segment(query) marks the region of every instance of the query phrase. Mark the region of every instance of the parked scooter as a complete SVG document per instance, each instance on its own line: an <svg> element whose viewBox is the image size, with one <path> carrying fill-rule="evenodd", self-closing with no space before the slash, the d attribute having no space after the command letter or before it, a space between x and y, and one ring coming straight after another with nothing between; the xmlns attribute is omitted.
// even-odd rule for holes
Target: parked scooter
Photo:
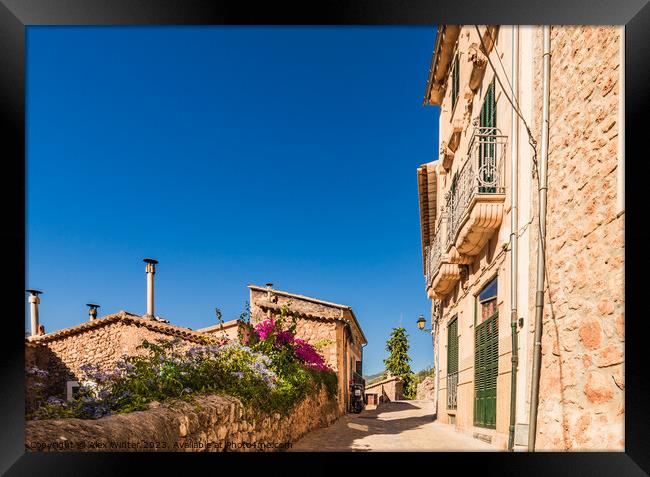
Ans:
<svg viewBox="0 0 650 477"><path fill-rule="evenodd" d="M364 385L359 383L352 383L350 386L350 411L358 414L362 412L365 406L364 395Z"/></svg>

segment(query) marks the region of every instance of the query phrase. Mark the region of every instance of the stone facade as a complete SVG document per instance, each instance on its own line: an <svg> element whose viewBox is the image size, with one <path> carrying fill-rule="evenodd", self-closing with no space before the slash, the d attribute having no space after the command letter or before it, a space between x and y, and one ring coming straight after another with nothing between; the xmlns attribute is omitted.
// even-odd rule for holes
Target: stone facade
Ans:
<svg viewBox="0 0 650 477"><path fill-rule="evenodd" d="M516 418L515 449L525 450L530 403L535 303L536 256L538 240L537 211L537 178L533 159L539 160L541 136L542 27L518 27L518 70L512 75L513 31L512 27L482 27L480 38L474 25L440 27L425 102L440 106L440 158L417 169L426 292L431 299L438 387L436 394L438 420L470 435L482 434L498 447L507 448L510 413L512 360L511 301L512 274L516 276L518 363L516 379ZM621 64L621 29L617 27L552 27L547 210L547 287L542 344L543 353L536 450L623 450L624 394L624 256L623 153L619 127L623 116L620 86ZM495 420L492 425L477 424L476 351L478 329L486 315L496 316ZM477 150L484 157L496 157L498 183L473 191L472 200L462 205L463 178L477 151L476 142L481 133L477 118L486 104L493 84L495 125L489 145ZM502 89L487 59L488 55L504 86L516 79L519 109L532 131L538 154L535 158L522 120L513 131L511 91ZM511 270L512 169L514 151L517 158L517 225L518 257L516 270ZM494 299L482 303L480 294L494 278L498 279ZM448 355L457 357L455 372L449 373ZM482 178L475 172L468 183L481 185ZM450 330L456 331L457 346L454 356L454 336L448 336Z"/></svg>
<svg viewBox="0 0 650 477"><path fill-rule="evenodd" d="M338 376L339 402L340 409L343 413L347 408L349 397L349 382L354 379L361 379L363 354L362 348L367 342L351 307L273 289L249 285L251 321L253 325L269 317L278 316L283 306L288 306L290 313L298 317L296 329L296 336L317 347L323 355L326 361L336 372Z"/></svg>
<svg viewBox="0 0 650 477"><path fill-rule="evenodd" d="M144 340L155 342L159 340L170 340L176 337L181 339L188 347L194 344L203 343L212 337L188 329L160 323L126 312L120 312L83 323L74 327L41 336L27 338L26 343L26 366L35 365L50 372L47 384L46 394L66 399L68 390L67 381L79 381L83 375L79 367L85 364L98 364L101 370L108 372L114 369L117 362L124 355L136 355L146 353L146 350L138 349ZM29 392L27 398L27 408L31 409L33 405Z"/></svg>
<svg viewBox="0 0 650 477"><path fill-rule="evenodd" d="M227 322L221 323L208 327L195 330L199 333L209 335L219 340L236 341L241 341L249 331L242 320L236 319Z"/></svg>
<svg viewBox="0 0 650 477"><path fill-rule="evenodd" d="M417 385L416 392L416 400L424 400L433 401L435 398L435 380L433 376L428 376Z"/></svg>
<svg viewBox="0 0 650 477"><path fill-rule="evenodd" d="M334 400L329 399L324 386L318 394L310 396L295 406L286 417L279 414L266 415L244 407L239 400L226 396L197 396L193 402L178 401L164 404L152 403L149 410L108 416L97 420L69 419L38 421L27 421L26 426L26 451L146 451L207 452L236 451L276 451L289 449L292 443L311 430L330 425L339 417L339 410ZM47 448L41 444L53 444Z"/></svg>
<svg viewBox="0 0 650 477"><path fill-rule="evenodd" d="M624 213L617 201L620 161L620 143L621 97L620 80L620 27L593 27L551 27L550 131L548 165L547 238L547 283L549 290L545 297L542 344L542 367L538 427L538 444L540 448L565 449L624 450ZM542 33L537 29L534 42L534 58L542 58ZM535 61L534 90L541 91L541 61ZM535 98L535 131L540 131L541 102L538 94ZM536 244L534 239L531 243L531 255Z"/></svg>
<svg viewBox="0 0 650 477"><path fill-rule="evenodd" d="M370 384L365 387L365 392L366 396L371 395L375 395L377 396L371 400L376 403L387 402L399 400L403 400L403 381L401 378L392 376L375 383Z"/></svg>

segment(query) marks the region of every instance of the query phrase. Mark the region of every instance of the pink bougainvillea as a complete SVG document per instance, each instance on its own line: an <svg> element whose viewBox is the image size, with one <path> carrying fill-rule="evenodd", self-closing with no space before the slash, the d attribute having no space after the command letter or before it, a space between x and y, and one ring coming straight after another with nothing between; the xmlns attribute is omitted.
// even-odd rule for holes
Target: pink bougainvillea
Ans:
<svg viewBox="0 0 650 477"><path fill-rule="evenodd" d="M330 371L329 367L325 363L323 358L317 350L310 344L300 339L294 339L296 355L309 367L321 371Z"/></svg>
<svg viewBox="0 0 650 477"><path fill-rule="evenodd" d="M297 359L305 366L309 368L324 372L332 370L325 362L321 355L312 345L305 341L296 337L291 331L281 329L281 325L272 318L268 318L255 326L254 330L260 340L268 340L275 348L288 347L293 350Z"/></svg>
<svg viewBox="0 0 650 477"><path fill-rule="evenodd" d="M268 336L270 334L275 330L275 321L271 318L268 319L261 322L256 325L254 330L257 334L261 340L265 340Z"/></svg>

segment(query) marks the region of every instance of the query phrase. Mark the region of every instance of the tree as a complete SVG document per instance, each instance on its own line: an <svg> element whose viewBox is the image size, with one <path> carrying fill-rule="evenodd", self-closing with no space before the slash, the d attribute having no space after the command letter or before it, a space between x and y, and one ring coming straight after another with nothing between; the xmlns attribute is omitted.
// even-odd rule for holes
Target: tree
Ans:
<svg viewBox="0 0 650 477"><path fill-rule="evenodd" d="M402 327L392 328L391 334L386 343L386 349L389 353L389 357L384 360L386 371L391 373L394 376L400 377L404 382L404 387L403 394L406 399L413 399L415 396L415 390L413 384L413 374L409 363L411 359L408 355L409 346L408 337L405 328Z"/></svg>

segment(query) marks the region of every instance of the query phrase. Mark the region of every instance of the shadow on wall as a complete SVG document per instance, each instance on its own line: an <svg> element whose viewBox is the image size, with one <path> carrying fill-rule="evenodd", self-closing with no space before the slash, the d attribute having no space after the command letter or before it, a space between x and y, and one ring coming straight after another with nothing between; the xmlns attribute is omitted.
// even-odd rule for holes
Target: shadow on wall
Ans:
<svg viewBox="0 0 650 477"><path fill-rule="evenodd" d="M36 366L41 369L49 371L49 375L44 381L45 386L42 389L41 396L45 399L51 396L66 399L66 384L68 380L78 381L78 378L64 362L48 347L40 344L26 347L25 354L25 359L26 367ZM26 412L31 412L35 410L38 397L38 388L34 386L35 381L27 376L25 383L25 402Z"/></svg>

